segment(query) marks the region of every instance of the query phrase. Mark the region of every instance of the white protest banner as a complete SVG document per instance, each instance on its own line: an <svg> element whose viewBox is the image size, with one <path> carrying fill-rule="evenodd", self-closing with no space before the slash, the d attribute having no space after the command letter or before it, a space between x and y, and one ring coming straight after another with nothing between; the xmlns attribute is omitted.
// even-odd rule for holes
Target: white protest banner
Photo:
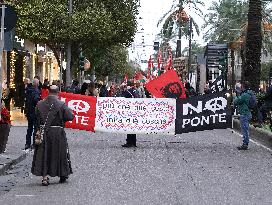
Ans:
<svg viewBox="0 0 272 205"><path fill-rule="evenodd" d="M140 134L175 134L176 105L176 99L158 98L157 99L151 98L98 98L96 106L96 116L95 131L115 133Z"/></svg>

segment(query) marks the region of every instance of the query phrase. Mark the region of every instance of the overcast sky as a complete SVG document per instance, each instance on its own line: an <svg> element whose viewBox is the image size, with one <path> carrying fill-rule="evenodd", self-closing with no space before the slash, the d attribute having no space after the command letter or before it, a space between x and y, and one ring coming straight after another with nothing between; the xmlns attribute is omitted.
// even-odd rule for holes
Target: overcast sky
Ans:
<svg viewBox="0 0 272 205"><path fill-rule="evenodd" d="M156 36L160 32L161 26L157 28L157 24L159 20L166 12L170 10L174 0L140 0L141 6L139 10L138 23L138 31L135 37L135 39L131 49L130 50L130 60L144 60L148 59L150 55L154 54L153 47L153 42L160 39ZM205 13L213 0L204 0L205 4L205 8L201 8ZM202 36L195 35L193 40L201 44L203 44ZM185 47L187 46L188 42L184 40L182 43L182 46ZM199 18L198 22L200 27L203 23L203 21ZM189 8L185 6L185 9L188 13ZM145 47L142 46L142 42L144 42ZM140 16L143 19L139 19ZM219 1L215 0L213 1Z"/></svg>

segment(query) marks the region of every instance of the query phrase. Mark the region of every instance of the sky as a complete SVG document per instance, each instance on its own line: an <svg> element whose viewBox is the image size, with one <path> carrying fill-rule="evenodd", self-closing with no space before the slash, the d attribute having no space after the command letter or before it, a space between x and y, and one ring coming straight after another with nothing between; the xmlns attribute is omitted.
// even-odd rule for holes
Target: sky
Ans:
<svg viewBox="0 0 272 205"><path fill-rule="evenodd" d="M136 60L138 63L142 60L148 60L150 56L154 53L153 49L153 45L154 41L160 41L156 34L159 34L161 27L157 27L157 24L160 19L166 12L170 10L174 0L140 0L140 4L141 6L139 10L138 21L138 32L137 32L133 43L129 51L129 56L130 60ZM204 0L205 4L205 8L203 8L204 13L206 13L208 8L211 4L212 1L219 1L217 0ZM202 41L202 36L195 35L192 39L198 43L204 44L203 39ZM198 18L198 21L200 28L203 23L203 19L202 21L201 18ZM182 47L186 47L188 43L185 39L182 43ZM188 11L188 7L185 7L185 10ZM145 45L145 47L142 46Z"/></svg>

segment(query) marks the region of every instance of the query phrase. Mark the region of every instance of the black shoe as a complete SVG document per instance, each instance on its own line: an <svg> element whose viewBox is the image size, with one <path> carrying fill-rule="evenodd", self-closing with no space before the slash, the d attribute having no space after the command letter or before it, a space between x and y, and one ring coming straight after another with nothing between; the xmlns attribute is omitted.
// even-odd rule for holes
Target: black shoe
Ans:
<svg viewBox="0 0 272 205"><path fill-rule="evenodd" d="M264 126L261 124L257 124L253 125L255 128L262 128Z"/></svg>
<svg viewBox="0 0 272 205"><path fill-rule="evenodd" d="M31 146L29 145L25 145L24 151L25 150L31 149Z"/></svg>
<svg viewBox="0 0 272 205"><path fill-rule="evenodd" d="M236 148L239 150L248 150L248 146L247 145L243 145Z"/></svg>
<svg viewBox="0 0 272 205"><path fill-rule="evenodd" d="M59 182L60 183L65 183L67 181L68 177L66 176L61 176Z"/></svg>
<svg viewBox="0 0 272 205"><path fill-rule="evenodd" d="M137 147L138 146L131 144L127 144L127 143L121 146L127 148L133 147Z"/></svg>
<svg viewBox="0 0 272 205"><path fill-rule="evenodd" d="M51 183L49 183L49 178L47 177L46 179L42 179L42 186L47 186Z"/></svg>

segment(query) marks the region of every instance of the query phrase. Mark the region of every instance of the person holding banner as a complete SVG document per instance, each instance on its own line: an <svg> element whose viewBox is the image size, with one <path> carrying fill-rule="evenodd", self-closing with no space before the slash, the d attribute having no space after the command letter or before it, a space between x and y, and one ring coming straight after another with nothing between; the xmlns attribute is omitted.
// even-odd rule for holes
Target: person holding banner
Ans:
<svg viewBox="0 0 272 205"><path fill-rule="evenodd" d="M139 98L139 96L138 92L131 81L128 81L127 84L127 88L124 92L124 97L127 98ZM127 134L127 136L126 143L121 146L124 147L129 148L132 147L137 147L136 144L136 134Z"/></svg>
<svg viewBox="0 0 272 205"><path fill-rule="evenodd" d="M248 149L249 139L249 121L251 120L252 116L249 106L249 100L251 96L253 93L250 89L250 85L248 81L246 81L241 84L241 92L240 96L236 96L234 99L234 105L238 107L240 115L240 121L241 129L243 137L243 142L242 146L237 147L239 151L240 150L246 150Z"/></svg>
<svg viewBox="0 0 272 205"><path fill-rule="evenodd" d="M44 129L44 134L42 136L42 140L41 144L36 142L35 149L32 164L31 173L36 176L42 176L42 186L49 186L49 180L48 175L52 177L60 177L59 183L63 183L67 180L69 175L72 174L72 171L68 146L67 140L64 128L65 122L72 121L74 117L73 113L67 105L63 102L58 99L58 95L59 89L57 85L52 85L49 89L49 96L43 100L38 103L36 109L36 114L39 128L43 125Z"/></svg>

